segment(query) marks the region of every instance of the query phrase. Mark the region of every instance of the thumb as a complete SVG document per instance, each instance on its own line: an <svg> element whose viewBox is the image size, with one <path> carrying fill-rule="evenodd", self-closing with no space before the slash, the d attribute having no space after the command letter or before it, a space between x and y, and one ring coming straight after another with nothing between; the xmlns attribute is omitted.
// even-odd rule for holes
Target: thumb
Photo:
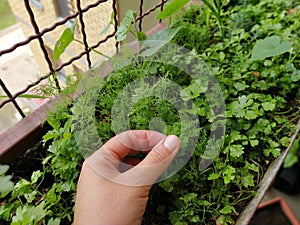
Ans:
<svg viewBox="0 0 300 225"><path fill-rule="evenodd" d="M138 166L149 166L157 164L169 158L172 154L174 155L171 159L171 160L168 160L168 164L164 166L168 167L168 166L176 155L180 147L180 141L178 137L174 135L169 135L155 146L148 154L145 158Z"/></svg>
<svg viewBox="0 0 300 225"><path fill-rule="evenodd" d="M175 157L180 147L180 141L178 137L174 135L170 135L157 144L139 164L133 168L127 171L117 178L123 180L118 182L126 183L131 186L145 186L152 185L157 179L167 168Z"/></svg>

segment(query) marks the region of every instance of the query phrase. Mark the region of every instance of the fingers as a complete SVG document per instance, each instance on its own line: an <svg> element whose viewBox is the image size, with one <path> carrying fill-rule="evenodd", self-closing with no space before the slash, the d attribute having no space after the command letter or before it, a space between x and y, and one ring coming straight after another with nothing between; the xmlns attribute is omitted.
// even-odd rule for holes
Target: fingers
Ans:
<svg viewBox="0 0 300 225"><path fill-rule="evenodd" d="M91 168L100 175L105 178L114 182L130 186L143 186L152 185L160 175L164 172L176 155L180 147L180 142L178 136L171 135L167 137L159 132L142 130L132 130L120 134L111 139L90 157L85 160ZM140 162L139 161L131 162L130 166L126 160L122 162L122 160L125 156L136 151L144 151L149 152L145 159Z"/></svg>
<svg viewBox="0 0 300 225"><path fill-rule="evenodd" d="M131 130L122 133L116 136L111 139L103 146L102 146L100 150L104 149L115 158L118 160L120 160L130 153L138 151L148 151L152 149L155 145L165 137L166 136L156 131L142 130Z"/></svg>
<svg viewBox="0 0 300 225"><path fill-rule="evenodd" d="M146 152L150 150L166 136L156 131L142 130L131 130L122 133L112 138L99 149L86 159L86 163L96 172L100 175L108 179L114 179L119 176L119 167L127 169L131 168L125 163L121 162L124 157L130 153L135 153L142 150Z"/></svg>
<svg viewBox="0 0 300 225"><path fill-rule="evenodd" d="M139 165L140 166L149 166L157 164L165 160L174 152L179 150L180 146L180 141L178 137L174 135L167 136L164 140L159 143L152 149L147 156Z"/></svg>
<svg viewBox="0 0 300 225"><path fill-rule="evenodd" d="M142 161L136 166L122 174L122 176L117 177L116 180L117 182L125 184L132 186L148 186L153 184L161 174L165 171L177 154L180 147L180 141L178 137L174 135L170 135L155 146L149 153L143 161Z"/></svg>

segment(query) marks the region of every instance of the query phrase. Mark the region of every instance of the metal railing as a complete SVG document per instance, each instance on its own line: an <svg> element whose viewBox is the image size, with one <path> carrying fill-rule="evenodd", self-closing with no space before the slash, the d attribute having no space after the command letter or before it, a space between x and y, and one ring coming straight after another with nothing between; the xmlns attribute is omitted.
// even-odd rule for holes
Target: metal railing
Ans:
<svg viewBox="0 0 300 225"><path fill-rule="evenodd" d="M25 40L17 43L7 49L0 51L0 57L6 54L10 54L18 48L29 44L34 40L38 40L40 49L43 53L44 60L47 63L49 72L21 90L13 94L9 90L1 78L0 79L0 85L7 97L7 98L0 102L0 111L7 103L12 103L19 114L24 118L25 114L22 109L18 104L16 100L20 96L50 77L54 79L57 90L62 90L55 74L65 67L71 65L75 61L80 59L86 56L85 59L89 68L90 68L92 64L90 54L91 51L115 36L119 23L118 19L119 17L117 6L117 0L112 0L112 4L114 27L113 32L108 35L93 45L89 45L86 30L86 26L83 15L91 9L93 8L100 7L102 3L108 2L108 0L98 0L93 3L88 4L84 9L81 6L80 0L76 0L76 11L63 19L54 23L50 26L41 30L37 22L29 0L24 0L24 6L30 18L31 26L33 27L35 34L30 36ZM58 27L63 25L70 20L77 18L78 21L81 28L82 40L84 47L84 51L79 52L67 61L56 67L53 64L50 58L43 40L43 36L52 31ZM158 9L163 10L164 4L169 0L163 0L159 3L155 5L147 11L143 11L144 0L140 0L138 15L136 19L138 23L139 30L142 31L142 26L143 18ZM120 43L116 42L115 48L117 52Z"/></svg>

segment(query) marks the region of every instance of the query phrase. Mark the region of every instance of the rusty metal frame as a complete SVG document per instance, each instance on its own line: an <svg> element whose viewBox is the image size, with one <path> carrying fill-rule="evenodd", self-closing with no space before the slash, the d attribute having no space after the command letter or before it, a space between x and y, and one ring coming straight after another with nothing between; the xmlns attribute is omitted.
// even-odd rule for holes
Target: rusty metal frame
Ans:
<svg viewBox="0 0 300 225"><path fill-rule="evenodd" d="M13 103L15 107L22 117L26 116L25 115L21 108L15 100L21 95L24 94L32 88L40 84L43 80L47 79L52 75L58 90L61 89L58 81L55 75L55 73L59 71L65 67L72 64L75 61L82 58L85 54L88 67L90 68L92 63L91 64L90 54L91 50L98 47L110 39L114 37L116 32L118 28L119 19L118 10L118 0L113 0L112 4L112 8L114 13L114 31L103 39L94 45L89 47L85 30L85 23L83 17L84 13L95 7L100 7L101 3L107 2L109 0L98 0L88 5L83 9L80 4L80 0L76 0L77 12L76 12L57 22L52 24L50 27L40 30L36 22L34 14L32 10L32 6L29 0L24 0L24 5L29 15L31 23L34 28L35 34L30 36L25 40L21 42L17 43L11 47L7 49L0 51L0 56L11 53L19 47L24 46L37 39L39 42L40 48L43 52L44 58L47 63L49 69L49 73L43 76L23 89L13 94L8 95L8 98L0 102L0 109L5 105L11 102ZM85 50L79 53L68 61L62 64L55 68L50 59L47 52L43 39L42 39L44 35L52 31L58 27L63 25L68 21L78 17L81 28ZM147 11L143 13L143 0L140 0L140 12L137 18L139 22L140 30L142 25L142 19L149 14L159 8L163 9L163 5L169 0L163 0L152 8ZM3 81L1 87L5 89L5 93L10 92ZM118 53L119 44L120 43L116 42L116 50Z"/></svg>
<svg viewBox="0 0 300 225"><path fill-rule="evenodd" d="M11 53L20 47L28 44L34 40L38 40L45 59L48 65L49 73L43 76L20 91L13 94L9 91L4 82L0 79L0 88L2 88L8 97L8 98L0 102L0 109L8 103L12 103L23 119L12 127L0 134L0 163L10 163L42 139L42 136L49 130L50 126L45 121L48 110L54 110L59 97L51 100L26 116L17 102L16 99L43 81L51 76L56 79L54 75L58 71L71 64L86 55L86 61L89 68L91 67L90 53L92 49L96 48L107 41L111 38L114 38L119 25L118 0L112 0L112 7L114 14L114 28L113 32L109 34L97 43L91 46L87 43L87 35L85 31L86 23L85 25L83 14L93 8L98 7L109 0L98 0L93 3L88 5L84 8L81 9L80 0L76 0L77 12L74 13L42 30L38 26L35 20L33 12L29 0L23 0L27 11L30 17L31 22L36 34L30 36L24 41L17 43L13 46L7 49L0 51L0 56ZM80 52L68 61L61 64L55 68L49 57L42 37L73 18L78 18L80 24L83 42L85 47L84 51ZM137 20L141 27L143 18L158 9L162 10L164 5L169 0L163 0L148 10L143 13L143 0L141 0L139 8L140 10ZM166 24L161 23L147 32L148 35L154 33L166 27ZM116 51L118 52L120 42L116 42ZM56 80L56 86L59 91L60 89L58 81Z"/></svg>

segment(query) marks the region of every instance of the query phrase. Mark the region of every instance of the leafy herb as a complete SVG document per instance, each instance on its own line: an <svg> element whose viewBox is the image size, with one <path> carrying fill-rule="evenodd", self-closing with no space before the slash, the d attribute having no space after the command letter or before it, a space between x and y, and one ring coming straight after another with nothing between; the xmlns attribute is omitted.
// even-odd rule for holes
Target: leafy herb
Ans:
<svg viewBox="0 0 300 225"><path fill-rule="evenodd" d="M67 28L63 33L59 39L55 44L54 51L54 61L56 62L59 58L62 53L64 53L65 50L74 39L74 33L76 25L76 23L73 23L71 28Z"/></svg>
<svg viewBox="0 0 300 225"><path fill-rule="evenodd" d="M207 16L207 7L194 5L184 11L173 22L172 28L146 38L134 28L135 34L145 47L142 57L135 58L126 66L115 69L106 81L98 80L94 89L89 89L71 109L64 105L57 107L56 112L49 115L48 122L53 128L43 137L44 143L49 145L47 155L43 160L43 169L35 171L27 178L18 178L12 190L2 193L1 197L5 203L0 205L0 219L21 224L23 220L30 224L46 224L50 225L71 224L76 186L83 157L76 144L81 142L92 148L96 148L98 143L88 141L90 134L82 132L73 137L76 124L88 127L95 121L97 131L103 143L115 135L112 128L122 127L122 123L112 124L112 108L117 97L132 81L141 80L150 75L161 80L169 80L179 85L183 90L171 94L182 98L182 106L189 98L193 101L195 108L181 108L198 118L202 127L198 129L190 129L194 124L181 124L179 113L169 102L150 95L142 99L137 98L140 94L160 92L159 82L152 82L158 86L149 85L145 82L131 90L131 97L138 99L130 109L121 101L117 108L120 113L128 112L129 127L133 129L153 129L170 134L182 135L182 144L186 146L189 142L186 137L192 133L200 136L193 155L189 162L175 175L154 186L151 192L145 216L145 221L159 221L163 224L185 225L190 224L233 224L241 210L254 195L260 181L267 167L266 163L277 157L289 145L289 138L294 131L295 123L299 118L300 107L299 74L299 27L300 15L298 7L291 15L285 12L299 4L292 1L254 0L256 1L227 1L222 4L218 1L210 2L222 20L223 36L215 30L221 29L219 22ZM212 152L206 150L214 147L210 140L211 130L218 130L218 126L211 125L214 118L205 95L206 91L214 91L207 81L197 83L184 73L173 66L143 60L144 56L156 57L159 51L167 45L151 45L151 41L173 42L190 49L191 53L185 57L173 58L174 63L185 63L193 65L191 55L197 55L205 61L221 86L226 103L226 132L220 154L206 170L199 171L199 161L204 163L211 158ZM129 11L118 31L118 41L124 40L135 22L136 13ZM90 108L92 112L86 121L79 116L83 108ZM90 105L89 94L98 93L96 108ZM296 151L293 150L285 165L295 162ZM54 180L49 187L43 188L43 182L50 176ZM164 57L169 59L177 53L168 48ZM173 1L181 5L176 6L177 11L182 8L183 2ZM171 11L166 10L164 14L170 16ZM200 70L192 65L191 69ZM279 37L284 37L283 43ZM87 148L86 154L91 154Z"/></svg>
<svg viewBox="0 0 300 225"><path fill-rule="evenodd" d="M120 23L120 25L116 33L115 38L116 36L116 41L119 42L125 40L128 33L130 32L133 21L134 23L136 18L137 13L136 12L132 10L128 10L126 13L126 15Z"/></svg>
<svg viewBox="0 0 300 225"><path fill-rule="evenodd" d="M268 37L263 40L257 42L254 47L252 51L252 55L251 59L254 60L259 60L274 56L280 55L286 52L291 49L292 46L290 42L281 42L281 38L278 36L271 36L269 37Z"/></svg>
<svg viewBox="0 0 300 225"><path fill-rule="evenodd" d="M159 20L161 19L162 21L166 19L180 10L191 0L173 0L170 4L166 6L162 12L157 16L158 21Z"/></svg>
<svg viewBox="0 0 300 225"><path fill-rule="evenodd" d="M6 192L12 190L13 186L13 182L11 182L11 180L12 176L8 175L5 176L5 173L8 171L9 167L8 165L0 165L0 193Z"/></svg>

